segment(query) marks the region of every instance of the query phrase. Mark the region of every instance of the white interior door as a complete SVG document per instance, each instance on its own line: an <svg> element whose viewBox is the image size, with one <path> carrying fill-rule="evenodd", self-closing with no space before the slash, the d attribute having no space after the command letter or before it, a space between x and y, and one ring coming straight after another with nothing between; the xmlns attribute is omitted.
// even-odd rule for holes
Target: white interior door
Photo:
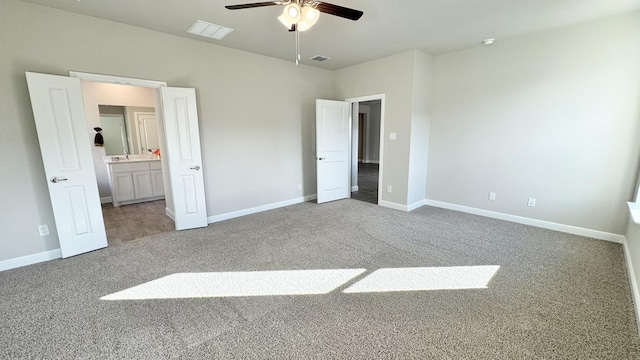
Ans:
<svg viewBox="0 0 640 360"><path fill-rule="evenodd" d="M62 255L64 258L108 246L94 167L90 147L90 134L88 130L79 79L27 72L26 75L50 196Z"/></svg>
<svg viewBox="0 0 640 360"><path fill-rule="evenodd" d="M175 222L177 230L208 226L207 217L198 123L195 89L187 88L181 88L161 87L160 91L162 99L162 104L165 134L169 167L171 187L173 197Z"/></svg>
<svg viewBox="0 0 640 360"><path fill-rule="evenodd" d="M350 197L349 177L350 161L350 103L341 101L322 100L318 99L316 103L316 148L317 178L317 202L321 203Z"/></svg>
<svg viewBox="0 0 640 360"><path fill-rule="evenodd" d="M156 117L155 113L136 112L135 115L138 131L138 140L141 147L141 154L146 154L149 149L154 150L159 148L159 139L158 134Z"/></svg>

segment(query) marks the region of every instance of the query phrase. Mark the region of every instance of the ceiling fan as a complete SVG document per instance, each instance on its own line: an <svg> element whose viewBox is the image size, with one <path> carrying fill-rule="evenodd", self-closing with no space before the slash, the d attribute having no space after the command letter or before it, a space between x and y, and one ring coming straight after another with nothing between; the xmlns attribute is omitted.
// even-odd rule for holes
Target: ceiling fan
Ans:
<svg viewBox="0 0 640 360"><path fill-rule="evenodd" d="M230 10L235 10L269 6L277 6L284 5L283 13L277 18L290 31L296 32L296 64L299 64L300 58L299 32L309 30L317 21L321 12L355 21L359 19L363 15L362 11L344 7L320 1L312 0L280 0L278 1L273 1L232 5L224 6Z"/></svg>

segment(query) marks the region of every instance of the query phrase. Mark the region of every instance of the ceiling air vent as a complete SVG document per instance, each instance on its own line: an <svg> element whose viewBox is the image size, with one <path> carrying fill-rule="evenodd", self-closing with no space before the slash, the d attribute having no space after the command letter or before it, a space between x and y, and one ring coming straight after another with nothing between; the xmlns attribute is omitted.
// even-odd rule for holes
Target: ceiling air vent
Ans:
<svg viewBox="0 0 640 360"><path fill-rule="evenodd" d="M312 60L321 62L326 60L331 59L328 57L320 55L317 55L310 58Z"/></svg>
<svg viewBox="0 0 640 360"><path fill-rule="evenodd" d="M210 38L221 40L235 29L229 28L199 20L197 20L191 27L187 32L193 34Z"/></svg>

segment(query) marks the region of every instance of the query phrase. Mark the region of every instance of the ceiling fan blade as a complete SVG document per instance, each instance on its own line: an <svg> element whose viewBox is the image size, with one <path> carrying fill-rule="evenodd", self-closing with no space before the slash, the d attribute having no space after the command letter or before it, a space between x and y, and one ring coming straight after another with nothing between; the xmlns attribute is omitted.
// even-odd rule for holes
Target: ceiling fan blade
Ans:
<svg viewBox="0 0 640 360"><path fill-rule="evenodd" d="M280 5L280 1L270 1L268 2L250 3L235 5L229 5L225 6L226 9L233 10L244 9L258 7Z"/></svg>
<svg viewBox="0 0 640 360"><path fill-rule="evenodd" d="M341 17L352 20L358 20L363 14L363 12L358 10L348 8L323 2L321 2L317 5L317 9L321 12Z"/></svg>

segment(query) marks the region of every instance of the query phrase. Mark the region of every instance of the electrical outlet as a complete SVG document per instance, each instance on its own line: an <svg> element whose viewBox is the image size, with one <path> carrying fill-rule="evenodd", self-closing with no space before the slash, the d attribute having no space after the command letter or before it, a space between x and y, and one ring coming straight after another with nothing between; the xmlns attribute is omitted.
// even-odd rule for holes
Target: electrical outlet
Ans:
<svg viewBox="0 0 640 360"><path fill-rule="evenodd" d="M390 185L387 186L387 191L388 193L392 193L392 186Z"/></svg>
<svg viewBox="0 0 640 360"><path fill-rule="evenodd" d="M396 140L397 138L397 134L395 132L391 132L390 134L389 132L389 140Z"/></svg>
<svg viewBox="0 0 640 360"><path fill-rule="evenodd" d="M44 236L46 236L50 234L49 232L48 225L46 224L42 225L39 225L38 228L38 232L41 237Z"/></svg>
<svg viewBox="0 0 640 360"><path fill-rule="evenodd" d="M489 192L489 196L488 199L492 201L495 201L496 199L496 193L494 192Z"/></svg>
<svg viewBox="0 0 640 360"><path fill-rule="evenodd" d="M536 205L536 198L528 198L528 204L526 204L530 207L535 207Z"/></svg>
<svg viewBox="0 0 640 360"><path fill-rule="evenodd" d="M297 187L298 190L302 190L302 184L298 184Z"/></svg>

